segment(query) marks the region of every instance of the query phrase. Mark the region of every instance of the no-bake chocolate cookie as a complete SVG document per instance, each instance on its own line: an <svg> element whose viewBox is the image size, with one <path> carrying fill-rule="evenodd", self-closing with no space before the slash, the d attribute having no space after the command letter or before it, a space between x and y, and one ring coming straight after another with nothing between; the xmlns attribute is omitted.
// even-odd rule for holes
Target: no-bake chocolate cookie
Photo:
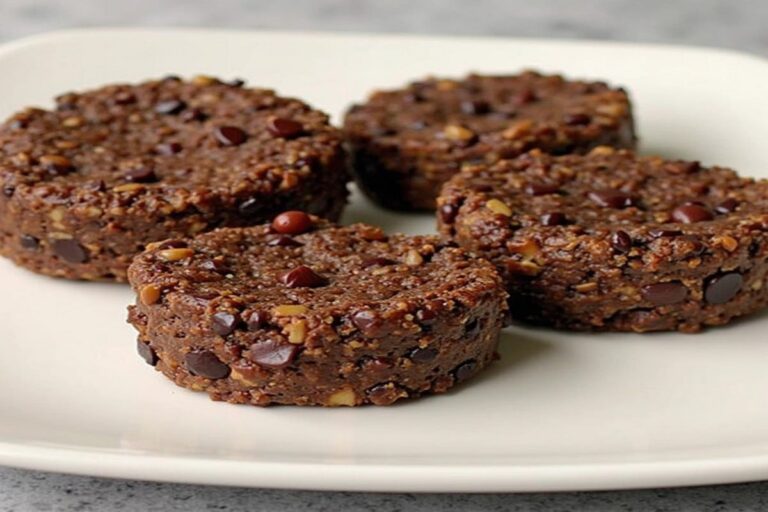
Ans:
<svg viewBox="0 0 768 512"><path fill-rule="evenodd" d="M597 147L588 155L549 156L536 151L511 160L469 167L446 184L438 201L440 231L471 252L493 261L507 282L513 319L575 330L649 331L672 330L695 332L706 326L720 325L763 308L768 302L768 182L740 177L734 171L720 167L703 167L698 163L637 156L629 152Z"/></svg>
<svg viewBox="0 0 768 512"><path fill-rule="evenodd" d="M329 125L327 116L297 100L278 97L270 90L245 88L240 81L227 83L208 77L198 77L188 82L173 77L134 85L113 85L87 92L60 95L54 110L28 109L11 117L0 129L0 254L29 269L47 275L92 280L111 279L123 281L130 259L152 241L189 236L221 226L239 226L260 223L289 208L298 208L330 218L337 218L346 202L346 177L340 132Z"/></svg>
<svg viewBox="0 0 768 512"><path fill-rule="evenodd" d="M356 181L367 195L380 204L390 208L408 210L432 210L441 185L467 163L488 162L513 157L533 148L556 154L585 152L598 145L632 148L635 142L631 105L625 90L612 88L602 82L569 81L558 75L542 75L532 71L513 76L492 76L470 75L462 80L430 79L412 83L403 89L375 92L365 103L353 106L347 114L344 125L345 136L350 147Z"/></svg>
<svg viewBox="0 0 768 512"><path fill-rule="evenodd" d="M171 240L150 245L129 267L129 281L137 293L137 305L130 307L129 320L139 331L139 353L179 386L206 392L215 400L257 405L280 404L335 406L382 405L428 393L440 393L477 373L494 359L502 319L507 307L502 281L490 263L470 258L462 249L442 244L436 236L386 235L378 228L362 224L339 227L295 211L278 215L270 225L215 230L186 241Z"/></svg>

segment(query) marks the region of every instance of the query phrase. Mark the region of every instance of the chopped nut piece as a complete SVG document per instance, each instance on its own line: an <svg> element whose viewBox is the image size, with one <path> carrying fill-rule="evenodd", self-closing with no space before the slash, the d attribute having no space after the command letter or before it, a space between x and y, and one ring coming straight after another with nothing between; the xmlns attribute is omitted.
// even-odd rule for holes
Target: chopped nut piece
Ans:
<svg viewBox="0 0 768 512"><path fill-rule="evenodd" d="M307 329L307 321L303 319L294 319L292 323L287 326L288 336L288 341L293 344L302 344L305 340Z"/></svg>
<svg viewBox="0 0 768 512"><path fill-rule="evenodd" d="M160 258L168 262L177 261L190 257L194 254L194 250L187 248L173 248L169 249L162 250L157 253Z"/></svg>
<svg viewBox="0 0 768 512"><path fill-rule="evenodd" d="M60 207L56 207L49 212L49 216L54 222L59 223L64 219L66 212L66 208L62 206Z"/></svg>
<svg viewBox="0 0 768 512"><path fill-rule="evenodd" d="M614 153L616 153L615 152L614 148L607 146L597 146L591 150L589 154L592 155L610 155Z"/></svg>
<svg viewBox="0 0 768 512"><path fill-rule="evenodd" d="M475 137L475 133L471 130L467 128L460 125L451 124L446 126L443 131L444 134L447 139L457 141L467 141L471 140Z"/></svg>
<svg viewBox="0 0 768 512"><path fill-rule="evenodd" d="M522 138L530 133L534 123L530 120L522 120L513 124L506 129L502 133L502 137L509 140L513 140Z"/></svg>
<svg viewBox="0 0 768 512"><path fill-rule="evenodd" d="M512 216L512 211L506 204L501 201L497 199L491 199L486 202L486 207L495 213L500 214L506 216Z"/></svg>
<svg viewBox="0 0 768 512"><path fill-rule="evenodd" d="M350 389L344 389L337 391L330 396L328 400L328 406L354 406L356 398L354 392Z"/></svg>
<svg viewBox="0 0 768 512"><path fill-rule="evenodd" d="M309 310L305 305L286 304L284 305L280 305L273 308L272 313L276 316L280 317L289 316L294 316L304 314Z"/></svg>
<svg viewBox="0 0 768 512"><path fill-rule="evenodd" d="M55 147L59 149L72 149L76 148L80 146L80 143L76 141L64 140L59 140L54 142Z"/></svg>
<svg viewBox="0 0 768 512"><path fill-rule="evenodd" d="M144 185L136 183L128 183L122 184L117 186L113 188L113 191L118 193L123 192L133 192L142 190L145 188Z"/></svg>
<svg viewBox="0 0 768 512"><path fill-rule="evenodd" d="M68 117L62 121L62 125L65 127L70 128L74 128L82 126L84 124L84 120L80 117Z"/></svg>
<svg viewBox="0 0 768 512"><path fill-rule="evenodd" d="M526 259L529 260L535 257L539 253L540 249L536 241L532 239L527 239L527 240L511 242L507 243L507 248L510 252L520 254Z"/></svg>
<svg viewBox="0 0 768 512"><path fill-rule="evenodd" d="M714 243L723 247L726 251L731 252L735 251L738 247L739 243L736 239L730 236L726 235L717 236L712 239Z"/></svg>
<svg viewBox="0 0 768 512"><path fill-rule="evenodd" d="M206 75L198 75L190 79L192 83L199 86L206 86L211 85L217 82L216 78Z"/></svg>
<svg viewBox="0 0 768 512"><path fill-rule="evenodd" d="M140 292L140 300L143 304L148 305L156 304L159 300L161 295L161 289L156 285L152 284L148 284L143 287Z"/></svg>
<svg viewBox="0 0 768 512"><path fill-rule="evenodd" d="M573 286L574 290L575 290L581 293L590 292L595 290L598 288L598 284L595 282L588 282L586 283L581 283Z"/></svg>
<svg viewBox="0 0 768 512"><path fill-rule="evenodd" d="M405 256L405 263L410 266L417 266L422 264L424 260L421 254L417 251L412 249L407 252Z"/></svg>

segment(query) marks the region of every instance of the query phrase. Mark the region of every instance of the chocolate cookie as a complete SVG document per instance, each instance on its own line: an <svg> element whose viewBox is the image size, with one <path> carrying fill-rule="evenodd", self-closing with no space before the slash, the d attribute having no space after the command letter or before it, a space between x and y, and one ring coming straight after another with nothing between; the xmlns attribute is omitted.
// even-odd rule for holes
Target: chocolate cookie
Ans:
<svg viewBox="0 0 768 512"><path fill-rule="evenodd" d="M501 278L490 263L469 258L462 249L442 244L437 236L386 235L378 228L362 224L340 228L300 212L286 212L276 217L271 225L216 230L187 241L167 241L151 245L129 268L129 279L139 298L130 309L129 320L139 331L139 353L179 386L207 392L215 400L258 405L279 404L349 406L365 404L388 405L400 399L441 392L474 375L494 359L502 319L507 306Z"/></svg>
<svg viewBox="0 0 768 512"><path fill-rule="evenodd" d="M66 94L58 98L55 110L28 109L13 116L0 129L0 253L26 268L44 274L75 279L124 281L130 259L152 241L189 236L220 226L237 226L257 224L288 208L298 208L336 219L346 202L346 174L340 132L329 125L327 116L297 100L281 98L268 90L243 88L241 82L227 83L205 76L186 81L174 77L133 85L113 85L87 92Z"/></svg>
<svg viewBox="0 0 768 512"><path fill-rule="evenodd" d="M346 116L344 130L351 152L356 180L366 194L381 205L394 209L411 210L433 209L441 185L466 163L489 162L518 155L535 147L554 154L581 153L599 145L633 148L635 143L631 106L625 90L612 88L602 82L568 81L558 75L546 76L531 71L514 76L489 76L471 75L461 80L432 79L411 83L405 89L375 92L365 104L353 106Z"/></svg>
<svg viewBox="0 0 768 512"><path fill-rule="evenodd" d="M720 167L703 167L697 162L674 161L653 157L639 157L628 151L597 148L587 155L549 156L535 151L512 160L467 168L446 184L438 201L440 231L470 251L493 261L507 282L513 319L575 330L644 331L673 330L695 332L705 326L720 325L763 308L768 301L766 278L768 251L768 182L739 177L734 171Z"/></svg>

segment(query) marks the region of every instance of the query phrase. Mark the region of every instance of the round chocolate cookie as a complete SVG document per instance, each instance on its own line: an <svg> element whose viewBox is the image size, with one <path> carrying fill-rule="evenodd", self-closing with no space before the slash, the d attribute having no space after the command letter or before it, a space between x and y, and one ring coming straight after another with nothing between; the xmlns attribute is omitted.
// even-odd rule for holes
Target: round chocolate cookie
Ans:
<svg viewBox="0 0 768 512"><path fill-rule="evenodd" d="M580 153L599 145L632 148L636 144L630 103L625 90L612 88L602 82L568 81L558 75L545 76L531 71L513 76L489 76L471 75L461 80L432 79L411 83L405 89L375 92L365 104L353 106L346 116L344 130L351 153L356 180L366 194L381 205L394 209L411 210L432 210L442 184L467 163L492 162L501 158L511 158L535 147L553 154Z"/></svg>
<svg viewBox="0 0 768 512"><path fill-rule="evenodd" d="M631 151L597 148L587 155L549 156L536 151L491 165L469 167L445 184L439 201L439 229L461 246L494 262L507 283L513 319L574 330L645 331L672 330L695 332L706 326L725 324L736 317L754 312L768 304L768 182L739 177L734 171L720 167L703 167L697 162L674 161L653 157L637 157Z"/></svg>
<svg viewBox="0 0 768 512"><path fill-rule="evenodd" d="M245 88L240 81L228 83L204 76L185 81L171 77L135 85L112 85L84 93L71 93L58 97L55 111L30 108L13 116L0 127L0 253L24 267L43 274L76 279L124 281L128 263L151 241L190 236L216 227L259 224L287 208L300 208L332 219L338 217L346 201L346 173L340 131L330 126L326 115L297 100L278 97L270 90Z"/></svg>
<svg viewBox="0 0 768 512"><path fill-rule="evenodd" d="M130 308L129 320L139 331L139 353L179 386L207 392L215 400L258 405L278 404L348 406L367 404L388 405L400 399L441 392L479 372L494 359L500 328L508 305L500 276L489 262L471 259L462 249L442 244L437 236L386 235L379 229L362 223L340 228L300 212L286 212L276 217L272 224L246 228L224 228L200 235L189 241L167 241L151 245L129 268L129 279L138 296L136 305Z"/></svg>

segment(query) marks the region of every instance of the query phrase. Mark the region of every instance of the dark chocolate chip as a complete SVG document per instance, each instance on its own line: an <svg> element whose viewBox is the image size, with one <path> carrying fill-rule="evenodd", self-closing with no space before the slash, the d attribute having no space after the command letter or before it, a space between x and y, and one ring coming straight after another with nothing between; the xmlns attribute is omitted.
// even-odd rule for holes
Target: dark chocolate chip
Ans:
<svg viewBox="0 0 768 512"><path fill-rule="evenodd" d="M461 103L461 110L465 113L471 115L481 115L486 114L491 111L490 105L487 101L481 100L467 100L462 102Z"/></svg>
<svg viewBox="0 0 768 512"><path fill-rule="evenodd" d="M267 120L267 130L274 136L285 138L293 138L298 136L303 133L304 129L303 125L301 123L288 119L276 117L273 117Z"/></svg>
<svg viewBox="0 0 768 512"><path fill-rule="evenodd" d="M514 97L513 102L515 105L520 106L528 104L533 102L537 100L537 96L533 91L529 89L525 89L519 93Z"/></svg>
<svg viewBox="0 0 768 512"><path fill-rule="evenodd" d="M314 272L311 268L301 265L287 272L281 276L281 281L287 286L291 288L304 287L312 288L322 286L328 283L326 279Z"/></svg>
<svg viewBox="0 0 768 512"><path fill-rule="evenodd" d="M253 311L248 317L246 322L249 330L253 331L261 329L267 325L267 314L261 311Z"/></svg>
<svg viewBox="0 0 768 512"><path fill-rule="evenodd" d="M416 317L419 323L426 325L431 325L437 319L438 315L434 308L428 306L418 310L416 314Z"/></svg>
<svg viewBox="0 0 768 512"><path fill-rule="evenodd" d="M160 102L155 105L154 109L156 113L163 115L174 115L178 114L183 111L186 107L186 103L183 101L174 99Z"/></svg>
<svg viewBox="0 0 768 512"><path fill-rule="evenodd" d="M268 246L293 247L300 246L303 245L292 237L287 235L279 235L272 238L268 241Z"/></svg>
<svg viewBox="0 0 768 512"><path fill-rule="evenodd" d="M303 233L311 229L312 225L312 221L309 215L301 211L288 211L280 214L275 217L271 225L274 230L279 233L294 235Z"/></svg>
<svg viewBox="0 0 768 512"><path fill-rule="evenodd" d="M233 87L239 88L245 85L246 81L243 79L239 78L235 78L229 82L229 85Z"/></svg>
<svg viewBox="0 0 768 512"><path fill-rule="evenodd" d="M202 269L212 271L221 274L226 274L231 273L231 269L223 260L219 259L212 259L201 262L200 266Z"/></svg>
<svg viewBox="0 0 768 512"><path fill-rule="evenodd" d="M700 170L701 167L699 161L673 161L665 164L664 168L669 172L673 174L692 174Z"/></svg>
<svg viewBox="0 0 768 512"><path fill-rule="evenodd" d="M631 249L632 245L632 241L630 236L624 231L619 230L612 234L610 241L612 248L616 251L620 253L628 253Z"/></svg>
<svg viewBox="0 0 768 512"><path fill-rule="evenodd" d="M181 114L180 119L185 122L204 121L208 119L208 115L199 109L190 109L185 111Z"/></svg>
<svg viewBox="0 0 768 512"><path fill-rule="evenodd" d="M181 78L177 75L169 74L170 75L166 75L160 80L164 81L169 82L180 82Z"/></svg>
<svg viewBox="0 0 768 512"><path fill-rule="evenodd" d="M729 301L735 297L741 289L743 284L743 276L737 272L727 272L729 273L718 274L707 279L705 286L704 296L706 301L710 304L723 304Z"/></svg>
<svg viewBox="0 0 768 512"><path fill-rule="evenodd" d="M591 122L591 118L589 115L582 113L573 113L564 115L564 121L566 125L574 126L585 125L589 124Z"/></svg>
<svg viewBox="0 0 768 512"><path fill-rule="evenodd" d="M189 353L185 355L184 362L188 371L194 375L210 379L219 379L227 377L230 373L230 368L219 359L213 352L207 350L203 350Z"/></svg>
<svg viewBox="0 0 768 512"><path fill-rule="evenodd" d="M15 191L15 187L8 185L7 185L3 187L2 191L4 196L9 198L12 197Z"/></svg>
<svg viewBox="0 0 768 512"><path fill-rule="evenodd" d="M389 405L401 398L404 398L408 396L407 391L397 384L390 382L385 382L373 386L366 391L368 397L371 403L378 405Z"/></svg>
<svg viewBox="0 0 768 512"><path fill-rule="evenodd" d="M367 268L373 266L386 266L391 265L395 263L395 261L387 258L381 257L371 257L364 259L361 263L361 268Z"/></svg>
<svg viewBox="0 0 768 512"><path fill-rule="evenodd" d="M408 358L417 363L427 363L432 361L436 358L438 354L438 350L432 347L427 347L423 348L417 347L408 352Z"/></svg>
<svg viewBox="0 0 768 512"><path fill-rule="evenodd" d="M256 198L249 198L241 203L238 208L239 212L247 216L252 216L257 214L260 212L263 202Z"/></svg>
<svg viewBox="0 0 768 512"><path fill-rule="evenodd" d="M454 222L459 210L459 207L453 204L447 203L441 206L438 211L441 221L446 224L451 224Z"/></svg>
<svg viewBox="0 0 768 512"><path fill-rule="evenodd" d="M371 337L378 337L383 336L389 333L390 329L387 325L374 311L368 310L362 310L355 313L352 317L352 323L365 335Z"/></svg>
<svg viewBox="0 0 768 512"><path fill-rule="evenodd" d="M453 372L456 382L461 382L467 379L473 374L477 364L475 360L468 360L456 367Z"/></svg>
<svg viewBox="0 0 768 512"><path fill-rule="evenodd" d="M75 240L71 239L57 239L52 241L51 246L54 253L65 261L72 263L85 263L88 259L88 254L85 248Z"/></svg>
<svg viewBox="0 0 768 512"><path fill-rule="evenodd" d="M20 238L20 245L24 248L30 250L36 250L39 246L39 241L36 237L29 235L23 234Z"/></svg>
<svg viewBox="0 0 768 512"><path fill-rule="evenodd" d="M115 104L120 105L125 105L133 103L137 100L134 94L128 91L121 91L114 95L113 99Z"/></svg>
<svg viewBox="0 0 768 512"><path fill-rule="evenodd" d="M684 301L688 295L688 288L680 282L676 281L647 285L642 288L642 294L644 298L656 306L672 305Z"/></svg>
<svg viewBox="0 0 768 512"><path fill-rule="evenodd" d="M537 196L553 194L558 193L560 188L557 184L541 183L528 183L524 189L525 193L532 196Z"/></svg>
<svg viewBox="0 0 768 512"><path fill-rule="evenodd" d="M652 238L656 238L671 237L682 235L682 231L678 230L660 229L651 229L648 233Z"/></svg>
<svg viewBox="0 0 768 512"><path fill-rule="evenodd" d="M142 342L140 339L137 343L137 351L140 356L148 364L152 366L156 365L158 361L158 357L154 349L152 349L148 343Z"/></svg>
<svg viewBox="0 0 768 512"><path fill-rule="evenodd" d="M212 316L211 325L212 330L217 334L221 336L227 336L235 330L239 323L239 319L238 315L227 312L217 312Z"/></svg>
<svg viewBox="0 0 768 512"><path fill-rule="evenodd" d="M234 126L220 126L215 128L214 135L219 143L224 146L237 146L242 144L247 140L248 136L246 132L239 128Z"/></svg>
<svg viewBox="0 0 768 512"><path fill-rule="evenodd" d="M593 191L588 194L589 198L599 206L620 209L632 206L636 206L636 201L634 197L624 192L612 190L603 190L599 191Z"/></svg>
<svg viewBox="0 0 768 512"><path fill-rule="evenodd" d="M149 167L142 166L124 171L123 176L126 181L136 183L147 183L156 182L158 178L153 169Z"/></svg>
<svg viewBox="0 0 768 512"><path fill-rule="evenodd" d="M176 142L169 143L165 143L159 144L155 147L155 152L161 155L166 156L170 156L181 152L183 148L181 144Z"/></svg>
<svg viewBox="0 0 768 512"><path fill-rule="evenodd" d="M261 340L251 345L249 352L249 358L254 362L264 367L278 369L284 368L290 365L295 358L299 349L298 345L291 344L272 339Z"/></svg>
<svg viewBox="0 0 768 512"><path fill-rule="evenodd" d="M728 198L716 206L715 209L716 213L725 214L734 212L738 207L739 203L736 199Z"/></svg>
<svg viewBox="0 0 768 512"><path fill-rule="evenodd" d="M693 223L712 220L714 216L710 210L704 206L694 203L686 203L674 209L672 213L672 217L675 221L683 223Z"/></svg>
<svg viewBox="0 0 768 512"><path fill-rule="evenodd" d="M58 156L52 157L46 161L46 157L41 157L41 162L45 170L52 176L64 176L72 173L76 170L74 166L67 158Z"/></svg>
<svg viewBox="0 0 768 512"><path fill-rule="evenodd" d="M542 225L547 226L554 226L565 225L567 222L567 218L563 213L559 212L552 212L544 214L540 217L540 221Z"/></svg>
<svg viewBox="0 0 768 512"><path fill-rule="evenodd" d="M480 323L478 318L473 318L466 323L464 327L465 333L471 337L476 335L479 331Z"/></svg>
<svg viewBox="0 0 768 512"><path fill-rule="evenodd" d="M106 190L106 183L102 180L94 180L86 182L82 185L85 190L91 192L102 192Z"/></svg>

